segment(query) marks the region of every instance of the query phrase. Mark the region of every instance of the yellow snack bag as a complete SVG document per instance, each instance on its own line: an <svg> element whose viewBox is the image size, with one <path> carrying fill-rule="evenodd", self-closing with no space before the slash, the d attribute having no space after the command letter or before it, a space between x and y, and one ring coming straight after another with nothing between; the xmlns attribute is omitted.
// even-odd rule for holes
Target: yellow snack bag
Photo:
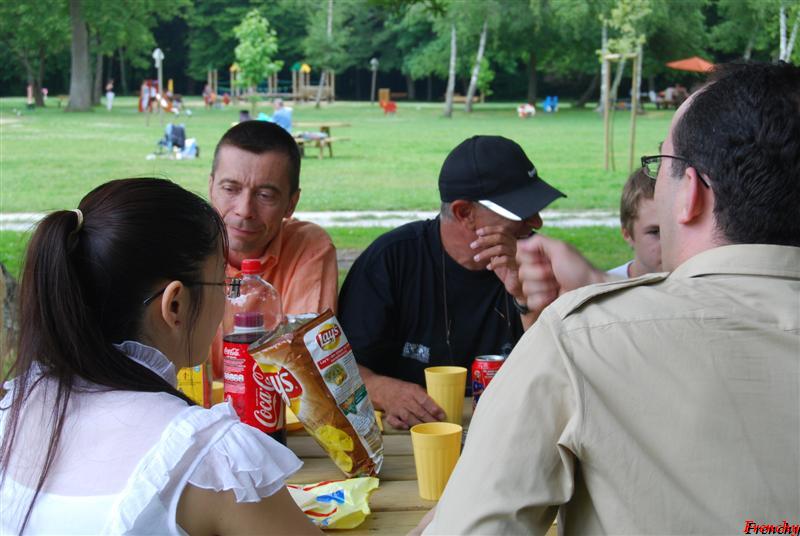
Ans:
<svg viewBox="0 0 800 536"><path fill-rule="evenodd" d="M288 490L297 504L315 525L324 529L351 529L360 525L370 513L368 499L371 492L379 486L379 480L374 477L363 477L337 481L328 481L304 485L288 485Z"/></svg>
<svg viewBox="0 0 800 536"><path fill-rule="evenodd" d="M249 347L249 353L261 367L269 366L277 367L280 371L275 380L275 387L306 430L320 445L347 477L374 476L379 472L383 459L383 440L374 409L360 374L350 345L341 327L332 312L328 311L312 319L301 318L291 321L272 337L255 343Z"/></svg>

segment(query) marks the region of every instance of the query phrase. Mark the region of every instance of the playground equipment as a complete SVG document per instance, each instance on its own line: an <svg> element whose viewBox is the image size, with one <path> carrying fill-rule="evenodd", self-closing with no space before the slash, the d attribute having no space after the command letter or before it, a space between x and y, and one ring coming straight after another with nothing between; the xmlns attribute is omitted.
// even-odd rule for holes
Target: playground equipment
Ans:
<svg viewBox="0 0 800 536"><path fill-rule="evenodd" d="M316 99L319 89L319 85L311 85L311 66L306 63L297 62L291 67L292 75L292 97L298 100L307 101ZM330 102L335 101L335 73L331 70L322 70L318 84L322 83L324 87L322 89L322 98Z"/></svg>
<svg viewBox="0 0 800 536"><path fill-rule="evenodd" d="M290 67L291 75L291 88L286 81L281 81L276 72L266 79L266 86L259 85L257 92L261 97L270 98L283 98L288 100L303 101L316 100L320 85L311 83L311 67L308 63L297 62ZM229 83L229 90L232 98L244 99L249 89L242 86L240 75L240 67L234 62L228 69L230 76ZM330 103L335 100L335 73L330 70L322 70L319 80L323 83L322 98ZM228 89L219 85L218 73L216 69L208 69L207 84L213 94L218 96L221 91L227 91Z"/></svg>
<svg viewBox="0 0 800 536"><path fill-rule="evenodd" d="M230 88L231 96L235 98L239 96L241 92L241 88L239 86L238 74L240 71L238 64L234 63L229 67L230 79Z"/></svg>

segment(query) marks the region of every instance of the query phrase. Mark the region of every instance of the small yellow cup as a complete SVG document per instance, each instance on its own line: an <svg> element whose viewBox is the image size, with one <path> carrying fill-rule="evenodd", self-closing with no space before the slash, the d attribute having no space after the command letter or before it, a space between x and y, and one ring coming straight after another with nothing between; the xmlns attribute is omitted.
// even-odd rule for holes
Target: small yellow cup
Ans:
<svg viewBox="0 0 800 536"><path fill-rule="evenodd" d="M446 422L461 425L465 392L467 369L463 367L453 366L437 366L425 368L425 373L427 393L446 413Z"/></svg>
<svg viewBox="0 0 800 536"><path fill-rule="evenodd" d="M212 405L220 403L224 401L224 383L221 381L212 381Z"/></svg>
<svg viewBox="0 0 800 536"><path fill-rule="evenodd" d="M462 427L457 424L442 422L430 422L413 426L410 430L413 448L420 497L429 500L439 500L460 455Z"/></svg>

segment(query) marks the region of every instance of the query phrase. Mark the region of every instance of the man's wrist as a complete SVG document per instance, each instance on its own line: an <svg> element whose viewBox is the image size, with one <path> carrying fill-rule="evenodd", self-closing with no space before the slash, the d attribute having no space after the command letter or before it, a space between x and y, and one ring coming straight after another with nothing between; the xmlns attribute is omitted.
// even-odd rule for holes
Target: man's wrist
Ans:
<svg viewBox="0 0 800 536"><path fill-rule="evenodd" d="M526 299L519 300L516 296L512 296L512 301L514 306L518 313L524 316L530 314L531 312L527 305Z"/></svg>

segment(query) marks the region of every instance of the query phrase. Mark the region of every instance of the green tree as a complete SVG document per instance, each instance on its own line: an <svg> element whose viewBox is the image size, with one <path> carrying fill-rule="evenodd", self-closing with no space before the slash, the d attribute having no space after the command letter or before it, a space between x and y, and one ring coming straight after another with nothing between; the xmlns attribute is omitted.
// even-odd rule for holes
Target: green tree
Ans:
<svg viewBox="0 0 800 536"><path fill-rule="evenodd" d="M0 41L8 48L24 70L26 82L33 87L36 106L44 106L43 96L41 91L48 59L66 50L69 43L69 21L63 0L41 0L36 2L0 2Z"/></svg>
<svg viewBox="0 0 800 536"><path fill-rule="evenodd" d="M104 0L83 0L90 43L90 54L95 57L94 80L92 98L94 104L98 104L104 87L104 76L103 67L105 58L113 58L114 54L124 50L122 57L126 57L131 64L138 67L146 67L152 65L151 53L156 46L153 30L160 21L166 21L183 14L191 4L191 0L173 0L166 2L159 0L138 0L134 3L117 1L111 2ZM121 65L122 72L125 65Z"/></svg>
<svg viewBox="0 0 800 536"><path fill-rule="evenodd" d="M715 5L721 20L711 30L711 42L714 49L724 52L740 54L743 59L750 59L755 51L766 51L769 47L769 39L766 29L768 21L768 11L769 4L763 0L718 0Z"/></svg>
<svg viewBox="0 0 800 536"><path fill-rule="evenodd" d="M428 100L432 100L431 80L433 75L428 71L412 69L413 58L416 50L436 38L433 28L433 17L420 6L407 6L403 10L398 9L388 14L380 29L375 32L374 47L377 55L380 60L380 68L381 72L400 71L405 77L410 100L415 98L414 81L423 78L428 77Z"/></svg>
<svg viewBox="0 0 800 536"><path fill-rule="evenodd" d="M351 29L345 22L346 11L339 6L334 4L334 0L328 0L326 10L319 9L310 16L307 36L304 42L307 59L312 67L319 70L320 76L315 106L319 107L325 82L325 73L333 75L336 71L341 71L352 65L353 61L349 54L347 45L350 39Z"/></svg>
<svg viewBox="0 0 800 536"><path fill-rule="evenodd" d="M281 69L284 61L273 59L278 50L278 42L276 32L270 28L268 20L261 15L258 10L252 10L233 31L239 42L235 49L235 55L240 71L241 82L253 92L259 83ZM256 101L255 94L252 102L253 112L255 109Z"/></svg>

